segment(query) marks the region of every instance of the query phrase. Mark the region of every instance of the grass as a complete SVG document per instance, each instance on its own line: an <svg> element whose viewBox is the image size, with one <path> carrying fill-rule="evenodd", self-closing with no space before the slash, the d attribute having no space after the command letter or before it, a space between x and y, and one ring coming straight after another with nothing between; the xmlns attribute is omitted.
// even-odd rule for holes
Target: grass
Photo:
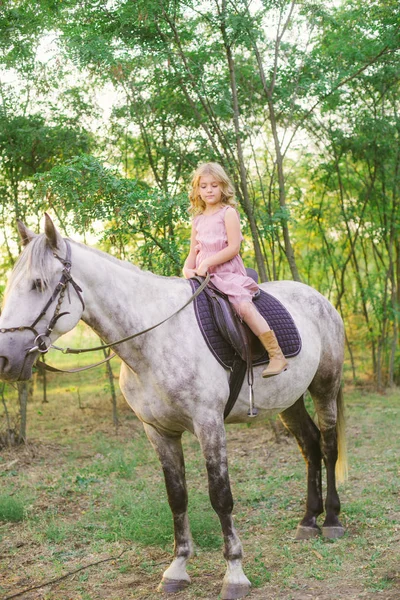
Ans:
<svg viewBox="0 0 400 600"><path fill-rule="evenodd" d="M13 497L6 495L0 495L0 521L7 522L19 522L23 520L25 515L24 508L24 503L21 499Z"/></svg>
<svg viewBox="0 0 400 600"><path fill-rule="evenodd" d="M119 395L120 428L117 436L111 423L111 410L103 371L81 373L65 390L58 376L49 378L49 404L41 404L39 384L29 411L29 445L24 448L3 451L0 455L0 595L8 595L99 560L124 553L120 559L92 567L47 588L43 599L52 600L109 598L115 600L159 598L155 587L172 558L172 522L159 463L138 422ZM267 423L256 422L249 426L230 426L227 433L232 489L235 500L234 519L245 550L244 568L253 585L251 599L350 598L382 598L389 600L399 597L399 576L396 552L400 539L398 496L399 480L398 392L378 395L355 390L346 394L350 472L349 482L341 486L342 518L347 530L343 539L333 542L320 538L299 543L294 540L294 532L304 510L305 478L304 463L293 440L282 435L279 445ZM193 584L178 599L218 598L225 568L219 522L210 506L203 459L196 440L190 434L183 436L189 493L189 513L196 554L188 567Z"/></svg>

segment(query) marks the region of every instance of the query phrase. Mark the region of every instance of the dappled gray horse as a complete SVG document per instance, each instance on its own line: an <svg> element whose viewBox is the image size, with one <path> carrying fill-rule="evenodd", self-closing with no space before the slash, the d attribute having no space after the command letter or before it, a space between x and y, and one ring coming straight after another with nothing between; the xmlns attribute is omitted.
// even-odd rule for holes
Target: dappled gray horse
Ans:
<svg viewBox="0 0 400 600"><path fill-rule="evenodd" d="M194 311L191 305L159 327L113 348L122 360L120 387L127 401L142 422L147 435L160 459L174 521L175 549L174 560L164 573L160 587L166 592L177 592L191 582L185 567L193 552L187 509L187 495L181 437L186 429L197 436L204 454L208 476L210 500L220 520L224 539L224 555L228 565L221 592L224 600L243 597L249 592L250 584L242 569L242 546L232 520L233 503L229 480L223 411L229 395L229 374L217 361L209 350L198 327ZM37 236L19 222L19 231L25 247L9 279L0 321L0 378L4 381L28 380L39 352L70 330L82 319L104 340L109 343L148 328L174 312L190 298L191 290L187 280L157 276L84 245L63 239L46 214L45 233ZM340 477L345 476L346 464L341 380L344 340L343 324L337 312L323 296L308 286L290 281L263 283L262 288L280 300L291 313L302 338L301 354L289 360L288 371L267 380L261 378L262 366L255 369L255 394L260 419L278 413L284 424L295 436L307 465L307 491L306 512L297 530L297 538L305 539L321 533L316 519L323 511L321 463L323 458L327 471L326 515L321 534L328 538L338 538L345 532L339 520L340 504L336 488L335 473ZM227 419L228 423L246 422L249 418L247 393L243 388L234 407ZM318 428L305 410L303 395L308 389L311 393L318 418Z"/></svg>

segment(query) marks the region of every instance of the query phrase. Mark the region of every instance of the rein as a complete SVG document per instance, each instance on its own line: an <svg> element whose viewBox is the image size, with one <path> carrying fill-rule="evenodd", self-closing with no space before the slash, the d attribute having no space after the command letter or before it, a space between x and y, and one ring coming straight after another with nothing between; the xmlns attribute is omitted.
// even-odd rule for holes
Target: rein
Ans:
<svg viewBox="0 0 400 600"><path fill-rule="evenodd" d="M70 313L66 312L60 312L62 304L66 291L70 300L68 285L70 284L74 289L82 305L83 310L85 310L85 304L82 295L82 290L78 284L74 281L70 273L72 265L71 260L71 247L68 240L64 239L67 251L65 260L53 252L53 256L62 263L63 269L61 277L51 296L40 313L30 326L22 326L7 328L1 328L0 333L16 332L28 330L32 331L35 337L33 347L27 350L24 360L23 367L29 354L36 352L43 354L47 353L50 347L60 351L65 354L77 354L107 349L142 335L158 327L176 315L189 305L203 290L207 286L211 276L208 274L200 286L187 302L172 314L158 323L146 329L120 339L111 343L91 348L61 348L51 344L50 335L58 319ZM62 370L42 362L38 362L36 366L41 369L45 369L54 372L72 373L87 370L95 367L107 362L117 355L113 353L106 358L94 364L79 368L68 370ZM59 296L55 311L44 333L39 333L36 328L37 324L46 313L51 304L55 301L58 296ZM50 343L46 345L45 337Z"/></svg>
<svg viewBox="0 0 400 600"><path fill-rule="evenodd" d="M148 332L158 327L175 316L190 304L205 288L208 284L210 279L210 274L207 275L203 282L186 303L173 313L158 323L146 329L110 343L90 348L64 348L53 345L51 347L65 354L77 354L107 349L135 338ZM63 370L53 367L42 362L37 364L38 367L44 369L54 372L73 373L90 369L105 363L115 357L117 353L113 353L106 358L94 364L84 367L68 370Z"/></svg>
<svg viewBox="0 0 400 600"><path fill-rule="evenodd" d="M190 298L187 302L172 314L156 324L149 327L149 328L120 339L111 343L91 348L62 348L52 345L53 348L60 351L64 354L77 354L105 349L109 348L142 335L156 328L175 316L190 304L204 289L209 284L210 276L208 273L202 284Z"/></svg>

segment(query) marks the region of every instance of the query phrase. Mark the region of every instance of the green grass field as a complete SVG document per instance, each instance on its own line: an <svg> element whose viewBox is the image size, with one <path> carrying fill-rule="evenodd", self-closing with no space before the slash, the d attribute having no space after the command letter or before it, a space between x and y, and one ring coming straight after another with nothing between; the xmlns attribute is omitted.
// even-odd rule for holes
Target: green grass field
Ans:
<svg viewBox="0 0 400 600"><path fill-rule="evenodd" d="M111 599L116 600L161 598L156 587L172 556L172 522L158 460L143 433L141 426L120 395L118 399L120 426L116 434L112 422L107 379L103 367L74 376L52 375L49 379L48 404L42 404L40 381L29 407L29 444L25 447L3 450L0 455L0 597L8 597L103 559L113 559L80 571L55 583L23 594L24 599L73 600ZM399 551L400 545L399 482L400 438L398 434L399 390L382 395L347 390L346 396L350 477L340 489L343 522L347 529L345 537L335 542L319 539L303 542L294 541L295 529L304 509L305 467L295 442L281 431L278 443L269 422L256 421L249 426L229 426L228 437L231 481L235 500L235 522L245 550L245 571L254 586L250 598L275 599L381 598L393 600L400 597ZM219 523L209 503L204 463L196 439L187 433L184 440L190 503L190 518L196 553L189 566L192 583L191 588L177 595L177 599L218 598L225 569ZM63 363L76 364L76 358L67 357Z"/></svg>

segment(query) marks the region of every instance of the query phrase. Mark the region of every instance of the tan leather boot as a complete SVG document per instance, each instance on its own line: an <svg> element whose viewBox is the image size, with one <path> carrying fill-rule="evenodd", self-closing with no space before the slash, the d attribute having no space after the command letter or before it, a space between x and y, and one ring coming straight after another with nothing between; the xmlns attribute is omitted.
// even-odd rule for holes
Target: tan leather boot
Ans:
<svg viewBox="0 0 400 600"><path fill-rule="evenodd" d="M267 367L262 374L264 378L280 374L282 372L286 369L288 363L280 347L273 331L270 330L258 336L261 342L269 354L270 361Z"/></svg>

